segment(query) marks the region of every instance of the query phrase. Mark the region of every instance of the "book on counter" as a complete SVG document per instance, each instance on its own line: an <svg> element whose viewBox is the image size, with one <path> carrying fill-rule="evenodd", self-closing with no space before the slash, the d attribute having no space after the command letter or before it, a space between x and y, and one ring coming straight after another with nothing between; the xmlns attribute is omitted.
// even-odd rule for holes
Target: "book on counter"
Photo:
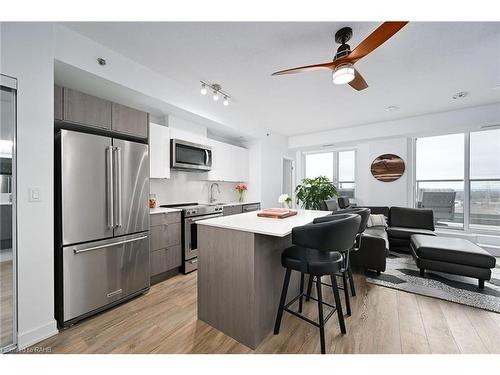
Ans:
<svg viewBox="0 0 500 375"><path fill-rule="evenodd" d="M289 209L279 208L271 208L269 209L264 209L257 213L257 216L261 217L281 219L296 215L297 215L297 211Z"/></svg>

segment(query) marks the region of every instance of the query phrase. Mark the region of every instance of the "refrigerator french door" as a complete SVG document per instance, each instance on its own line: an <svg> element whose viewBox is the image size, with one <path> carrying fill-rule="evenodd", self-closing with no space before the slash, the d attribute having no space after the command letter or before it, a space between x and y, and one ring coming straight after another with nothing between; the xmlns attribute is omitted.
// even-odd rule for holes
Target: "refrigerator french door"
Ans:
<svg viewBox="0 0 500 375"><path fill-rule="evenodd" d="M141 143L63 129L56 135L56 171L61 171L56 177L60 206L59 233L60 244L56 258L56 313L59 324L65 326L147 290L150 284L149 257L149 178L148 145Z"/></svg>
<svg viewBox="0 0 500 375"><path fill-rule="evenodd" d="M15 150L16 140L16 79L0 75L0 196L0 325L0 353L8 352L16 348L17 340L16 293L16 182L16 154Z"/></svg>

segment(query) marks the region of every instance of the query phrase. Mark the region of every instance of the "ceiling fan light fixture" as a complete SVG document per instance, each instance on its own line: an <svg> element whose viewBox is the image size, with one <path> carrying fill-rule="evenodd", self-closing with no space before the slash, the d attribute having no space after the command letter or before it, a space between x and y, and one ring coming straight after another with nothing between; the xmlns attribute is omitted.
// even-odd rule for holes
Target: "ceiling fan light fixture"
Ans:
<svg viewBox="0 0 500 375"><path fill-rule="evenodd" d="M352 81L355 77L355 71L353 65L354 64L347 63L349 64L344 64L339 66L334 70L332 78L333 79L333 83L337 85L346 84Z"/></svg>

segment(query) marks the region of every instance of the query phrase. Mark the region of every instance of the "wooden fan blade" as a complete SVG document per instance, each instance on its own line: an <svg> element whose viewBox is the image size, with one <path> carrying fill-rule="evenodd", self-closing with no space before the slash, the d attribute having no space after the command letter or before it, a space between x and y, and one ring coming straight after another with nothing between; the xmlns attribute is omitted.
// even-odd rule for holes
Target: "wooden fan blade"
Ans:
<svg viewBox="0 0 500 375"><path fill-rule="evenodd" d="M408 21L404 21L400 22L388 21L390 22L385 22L380 26L358 45L348 56L349 60L354 63L355 62L367 55L377 48L389 39L408 23Z"/></svg>
<svg viewBox="0 0 500 375"><path fill-rule="evenodd" d="M293 68L288 69L272 73L273 76L276 75L292 74L305 72L321 70L328 69L333 70L336 66L345 61L344 59L340 59L338 60L320 64L317 64L299 67Z"/></svg>
<svg viewBox="0 0 500 375"><path fill-rule="evenodd" d="M355 78L350 82L349 83L350 86L356 90L359 91L366 89L368 86L366 82L360 73L355 69Z"/></svg>

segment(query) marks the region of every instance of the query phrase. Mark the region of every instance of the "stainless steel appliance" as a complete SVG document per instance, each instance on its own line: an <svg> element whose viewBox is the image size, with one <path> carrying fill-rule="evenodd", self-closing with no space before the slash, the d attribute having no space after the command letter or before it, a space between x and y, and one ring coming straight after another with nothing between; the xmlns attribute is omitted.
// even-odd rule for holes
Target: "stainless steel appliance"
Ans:
<svg viewBox="0 0 500 375"><path fill-rule="evenodd" d="M65 326L147 290L150 285L149 242L149 165L147 144L63 129L56 134L56 259L56 316L60 326Z"/></svg>
<svg viewBox="0 0 500 375"><path fill-rule="evenodd" d="M199 221L222 216L223 214L223 209L222 205L214 204L185 203L185 204L164 205L160 207L173 207L182 209L182 235L183 257L183 272L188 273L197 269L197 258L198 254L197 241L197 224Z"/></svg>
<svg viewBox="0 0 500 375"><path fill-rule="evenodd" d="M189 171L205 172L211 170L212 162L212 150L210 146L207 146L189 142L178 139L171 139L171 166L173 169Z"/></svg>

